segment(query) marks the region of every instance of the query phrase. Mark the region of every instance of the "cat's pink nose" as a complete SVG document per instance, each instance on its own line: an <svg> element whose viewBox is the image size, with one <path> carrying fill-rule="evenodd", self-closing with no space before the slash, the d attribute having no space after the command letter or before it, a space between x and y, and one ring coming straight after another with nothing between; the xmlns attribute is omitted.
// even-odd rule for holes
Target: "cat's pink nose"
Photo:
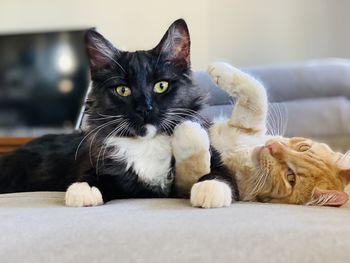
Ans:
<svg viewBox="0 0 350 263"><path fill-rule="evenodd" d="M269 149L271 155L273 155L273 156L280 153L282 148L282 146L280 142L275 142L271 143L265 146Z"/></svg>

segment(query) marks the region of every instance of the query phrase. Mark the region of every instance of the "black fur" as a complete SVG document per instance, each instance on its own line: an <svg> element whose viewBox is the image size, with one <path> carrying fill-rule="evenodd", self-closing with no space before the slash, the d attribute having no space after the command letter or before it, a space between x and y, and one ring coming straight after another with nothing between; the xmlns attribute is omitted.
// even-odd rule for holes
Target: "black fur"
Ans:
<svg viewBox="0 0 350 263"><path fill-rule="evenodd" d="M153 125L157 130L157 134L166 134L171 135L175 126L180 122L186 119L201 119L197 113L203 105L203 98L197 88L192 83L189 57L190 53L190 40L186 23L182 20L177 20L171 26L161 41L154 49L147 51L126 52L118 50L98 33L93 30L88 31L86 35L86 43L88 56L90 60L91 78L93 82L93 87L89 95L87 105L86 130L82 133L67 135L50 135L34 140L21 148L0 158L0 193L7 193L23 191L65 191L69 185L75 182L87 182L92 186L96 186L101 192L105 202L117 198L140 197L164 197L169 196L174 175L173 163L169 164L170 172L164 175L170 183L165 187L150 185L142 181L132 168L127 168L124 160L114 160L110 154L112 150L110 146L102 147L106 138L115 137L141 137L147 134L146 124ZM169 89L164 94L154 94L153 89L154 83L165 80L169 82ZM115 87L119 85L125 85L132 88L132 96L122 97L115 92Z"/></svg>
<svg viewBox="0 0 350 263"><path fill-rule="evenodd" d="M212 147L211 148L211 171L210 173L203 176L197 181L200 182L208 180L217 180L225 183L230 187L232 194L232 199L233 201L237 201L240 199L238 186L237 185L234 174L223 164L220 155L221 154Z"/></svg>

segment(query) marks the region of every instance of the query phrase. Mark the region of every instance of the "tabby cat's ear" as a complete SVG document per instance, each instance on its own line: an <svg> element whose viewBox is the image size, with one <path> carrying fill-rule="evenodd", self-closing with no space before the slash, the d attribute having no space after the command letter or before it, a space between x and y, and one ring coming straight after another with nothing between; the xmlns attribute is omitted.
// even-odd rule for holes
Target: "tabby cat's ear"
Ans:
<svg viewBox="0 0 350 263"><path fill-rule="evenodd" d="M93 29L91 29L86 32L85 37L85 41L86 49L89 61L91 72L94 72L106 69L109 69L118 64L116 61L119 51L107 40L100 34Z"/></svg>
<svg viewBox="0 0 350 263"><path fill-rule="evenodd" d="M182 19L178 19L171 25L165 34L160 42L156 47L155 50L163 56L167 61L171 61L184 66L189 67L190 65L190 37L188 29L186 22Z"/></svg>
<svg viewBox="0 0 350 263"><path fill-rule="evenodd" d="M313 193L312 200L307 204L311 205L330 206L341 206L345 204L348 201L349 197L347 193L341 191L331 190L325 190L317 188L316 188Z"/></svg>

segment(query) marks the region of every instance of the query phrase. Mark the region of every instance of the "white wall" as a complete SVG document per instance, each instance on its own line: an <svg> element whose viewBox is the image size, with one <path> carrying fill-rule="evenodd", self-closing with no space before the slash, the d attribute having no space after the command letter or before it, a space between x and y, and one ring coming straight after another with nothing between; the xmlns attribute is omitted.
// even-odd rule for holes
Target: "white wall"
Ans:
<svg viewBox="0 0 350 263"><path fill-rule="evenodd" d="M350 1L346 0L268 0L261 1L256 0L220 0L221 5L216 5L213 0L210 8L213 17L209 33L218 41L210 41L209 51L211 59L226 59L237 64L274 63L333 56L350 57L350 36L349 32L350 12Z"/></svg>
<svg viewBox="0 0 350 263"><path fill-rule="evenodd" d="M346 0L206 0L149 0L145 1L127 0L59 0L55 1L41 0L0 0L0 33L57 29L80 28L95 26L108 38L120 48L133 50L138 49L149 49L156 45L172 21L180 17L185 18L189 26L192 39L192 60L194 68L205 68L210 61L214 60L223 59L238 65L286 62L312 58L336 56L350 58L350 35L347 28L350 23L350 1Z"/></svg>

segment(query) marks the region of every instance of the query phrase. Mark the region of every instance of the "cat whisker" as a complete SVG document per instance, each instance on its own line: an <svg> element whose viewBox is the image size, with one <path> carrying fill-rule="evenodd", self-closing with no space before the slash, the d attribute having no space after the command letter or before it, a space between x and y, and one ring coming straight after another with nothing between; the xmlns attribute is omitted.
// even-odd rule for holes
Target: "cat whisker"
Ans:
<svg viewBox="0 0 350 263"><path fill-rule="evenodd" d="M162 121L160 124L159 123L161 129L167 133L169 133L169 131L170 131L168 126L167 125L167 124Z"/></svg>
<svg viewBox="0 0 350 263"><path fill-rule="evenodd" d="M89 48L93 50L94 50L100 53L109 59L113 62L125 73L126 73L126 70L122 67L120 63L119 63L108 54L101 49L97 49L92 47Z"/></svg>
<svg viewBox="0 0 350 263"><path fill-rule="evenodd" d="M155 67L156 70L158 66L158 65L162 52L159 52L156 62Z"/></svg>
<svg viewBox="0 0 350 263"><path fill-rule="evenodd" d="M253 187L250 191L249 194L251 197L256 197L257 194L261 192L265 185L268 177L269 175L270 174L261 169L257 169L259 170L251 177L252 179L250 183Z"/></svg>
<svg viewBox="0 0 350 263"><path fill-rule="evenodd" d="M173 111L171 112L167 112L166 115L170 117L177 117L179 121L184 121L188 120L188 119L184 117L189 117L195 120L200 123L203 123L207 125L210 125L210 123L201 116L198 113L198 116L190 113L185 112L177 112Z"/></svg>
<svg viewBox="0 0 350 263"><path fill-rule="evenodd" d="M280 119L280 135L283 136L285 135L287 129L288 117L288 111L285 105L283 104L278 104L278 106L277 108L279 113Z"/></svg>
<svg viewBox="0 0 350 263"><path fill-rule="evenodd" d="M171 108L170 107L169 112L184 112L191 113L195 115L200 115L198 112L191 109L185 108Z"/></svg>
<svg viewBox="0 0 350 263"><path fill-rule="evenodd" d="M267 126L268 132L270 135L277 136L284 136L287 128L288 118L288 113L287 109L284 104L271 104L270 105L267 118Z"/></svg>
<svg viewBox="0 0 350 263"><path fill-rule="evenodd" d="M103 167L104 165L104 158L106 150L108 147L108 143L107 143L109 139L117 134L118 134L119 130L124 128L124 127L128 122L128 120L124 120L114 128L106 137L103 141L102 144L100 151L99 151L96 163L96 174L100 173L99 172L99 161L101 153L103 150L103 154L102 158L103 162Z"/></svg>
<svg viewBox="0 0 350 263"><path fill-rule="evenodd" d="M130 129L131 123L129 122L127 122L123 124L122 127L119 127L118 130L113 133L110 137L113 137L118 135L118 136L118 137L122 137L127 134L129 127ZM105 153L108 147L108 146L106 143L105 149L103 153L102 159L103 161L103 167L104 165L105 157ZM118 134L120 132L119 136ZM109 140L105 141L108 142L108 141Z"/></svg>
<svg viewBox="0 0 350 263"><path fill-rule="evenodd" d="M84 113L88 115L91 114L96 114L102 117L112 117L119 118L124 116L122 115L110 115L99 113L100 112L85 111Z"/></svg>
<svg viewBox="0 0 350 263"><path fill-rule="evenodd" d="M105 117L122 117L125 115L109 115L100 113L96 113L100 116Z"/></svg>
<svg viewBox="0 0 350 263"><path fill-rule="evenodd" d="M163 127L166 133L171 134L171 131L174 129L172 128L176 127L168 122L168 120L164 120L166 121L162 121L160 124L162 128ZM174 126L174 127L171 127L173 126Z"/></svg>
<svg viewBox="0 0 350 263"><path fill-rule="evenodd" d="M99 86L104 86L105 84L106 83L110 81L110 80L117 79L123 79L123 77L121 76L113 76L103 81Z"/></svg>
<svg viewBox="0 0 350 263"><path fill-rule="evenodd" d="M108 147L108 143L107 143L109 139L117 133L120 127L124 125L125 122L127 122L125 119L124 121L116 126L117 127L113 129L112 132L109 133L103 141L102 143L101 150L100 150L97 158L96 167L96 171L97 175L99 170L98 168L98 165L101 152L103 149L103 154L102 158L104 162L104 158L105 152ZM104 166L104 163L103 164Z"/></svg>
<svg viewBox="0 0 350 263"><path fill-rule="evenodd" d="M167 124L169 135L171 133L174 128L174 127L171 126L173 125L168 122L166 122L166 126Z"/></svg>
<svg viewBox="0 0 350 263"><path fill-rule="evenodd" d="M105 125L102 127L96 132L95 133L91 141L90 142L89 151L89 155L90 161L92 166L94 167L92 160L91 151L92 153L92 146L95 139L97 135L100 131L108 126L109 126L118 122L119 122L119 119L118 119L107 125Z"/></svg>
<svg viewBox="0 0 350 263"><path fill-rule="evenodd" d="M270 134L274 136L277 136L279 132L278 131L278 126L275 117L276 116L274 107L273 107L271 103L268 113L267 120L267 127Z"/></svg>
<svg viewBox="0 0 350 263"><path fill-rule="evenodd" d="M102 160L103 162L103 167L104 165L105 157L105 153L108 147L108 142L109 138L116 136L117 136L120 131L122 132L119 135L119 137L123 137L125 135L123 134L127 132L128 127L130 127L130 123L126 120L115 128L109 136L107 136L105 141L104 142L105 148L103 152Z"/></svg>
<svg viewBox="0 0 350 263"><path fill-rule="evenodd" d="M171 126L173 130L178 124L187 120L186 118L179 116L174 116L170 117L168 116L166 120L167 122L170 126L170 128Z"/></svg>
<svg viewBox="0 0 350 263"><path fill-rule="evenodd" d="M174 128L177 124L178 123L168 118L164 119L161 123L162 123L167 127L169 132L174 129Z"/></svg>
<svg viewBox="0 0 350 263"><path fill-rule="evenodd" d="M77 158L78 152L83 142L95 131L104 125L116 123L115 122L120 120L112 120L108 122L100 125L96 127L87 133L87 136L86 134L78 145L75 153L75 160L77 160Z"/></svg>
<svg viewBox="0 0 350 263"><path fill-rule="evenodd" d="M176 115L180 116L183 115L182 117L184 116L193 118L199 121L207 121L203 119L202 119L199 117L193 114L184 112L177 113L173 112L170 112L166 114L172 115Z"/></svg>
<svg viewBox="0 0 350 263"><path fill-rule="evenodd" d="M170 111L168 112L176 112L174 113L184 112L197 116L204 120L207 120L196 111L190 109L182 108L172 108L168 110Z"/></svg>
<svg viewBox="0 0 350 263"><path fill-rule="evenodd" d="M87 118L90 120L98 121L99 120L103 120L115 118L114 119L120 118L119 119L123 117L108 116L108 117L94 118Z"/></svg>

